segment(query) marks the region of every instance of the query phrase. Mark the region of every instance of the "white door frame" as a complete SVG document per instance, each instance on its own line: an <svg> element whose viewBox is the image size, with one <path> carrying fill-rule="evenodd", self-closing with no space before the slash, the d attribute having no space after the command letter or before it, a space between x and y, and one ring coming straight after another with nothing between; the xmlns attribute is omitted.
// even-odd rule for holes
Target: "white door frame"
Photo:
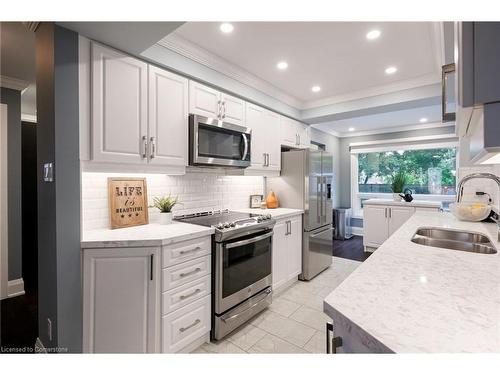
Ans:
<svg viewBox="0 0 500 375"><path fill-rule="evenodd" d="M8 298L8 217L7 178L7 148L8 144L7 137L7 124L8 120L7 116L8 108L6 104L0 104L0 182L1 180L0 189L0 299Z"/></svg>

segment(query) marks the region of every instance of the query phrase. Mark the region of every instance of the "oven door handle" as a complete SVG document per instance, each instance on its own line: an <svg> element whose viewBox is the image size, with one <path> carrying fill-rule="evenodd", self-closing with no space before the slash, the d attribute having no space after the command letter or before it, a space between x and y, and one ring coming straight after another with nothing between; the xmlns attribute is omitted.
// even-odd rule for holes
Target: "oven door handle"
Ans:
<svg viewBox="0 0 500 375"><path fill-rule="evenodd" d="M272 236L273 235L273 231L272 231L263 235L248 239L224 245L227 249L238 247L257 242L264 239Z"/></svg>
<svg viewBox="0 0 500 375"><path fill-rule="evenodd" d="M243 133L241 135L243 139L244 145L244 149L243 153L242 158L241 160L245 160L248 152L248 142L247 135Z"/></svg>

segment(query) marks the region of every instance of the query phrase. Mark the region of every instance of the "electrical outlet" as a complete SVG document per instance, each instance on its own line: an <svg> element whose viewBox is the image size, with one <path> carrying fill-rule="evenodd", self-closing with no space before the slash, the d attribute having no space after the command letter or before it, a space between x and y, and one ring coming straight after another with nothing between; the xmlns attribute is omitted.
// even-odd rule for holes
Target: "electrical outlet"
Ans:
<svg viewBox="0 0 500 375"><path fill-rule="evenodd" d="M47 318L47 332L49 340L50 341L52 341L52 323L50 319L51 318Z"/></svg>

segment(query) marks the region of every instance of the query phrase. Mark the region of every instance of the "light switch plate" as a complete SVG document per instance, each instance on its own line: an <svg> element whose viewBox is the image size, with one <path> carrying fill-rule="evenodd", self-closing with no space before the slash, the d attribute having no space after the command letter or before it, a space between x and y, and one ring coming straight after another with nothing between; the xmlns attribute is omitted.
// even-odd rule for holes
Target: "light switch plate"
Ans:
<svg viewBox="0 0 500 375"><path fill-rule="evenodd" d="M45 163L43 167L43 178L44 182L53 182L54 180L54 163L52 162L48 163Z"/></svg>

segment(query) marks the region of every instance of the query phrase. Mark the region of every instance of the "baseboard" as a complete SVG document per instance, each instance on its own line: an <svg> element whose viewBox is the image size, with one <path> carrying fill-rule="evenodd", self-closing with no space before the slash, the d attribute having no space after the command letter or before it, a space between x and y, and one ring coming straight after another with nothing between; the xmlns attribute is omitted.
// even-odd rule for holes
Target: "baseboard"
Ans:
<svg viewBox="0 0 500 375"><path fill-rule="evenodd" d="M17 279L8 281L8 288L7 290L8 298L16 297L17 296L24 295L25 293L24 286L24 282L22 278Z"/></svg>
<svg viewBox="0 0 500 375"><path fill-rule="evenodd" d="M361 227L351 227L352 234L358 236L363 236L363 228Z"/></svg>

